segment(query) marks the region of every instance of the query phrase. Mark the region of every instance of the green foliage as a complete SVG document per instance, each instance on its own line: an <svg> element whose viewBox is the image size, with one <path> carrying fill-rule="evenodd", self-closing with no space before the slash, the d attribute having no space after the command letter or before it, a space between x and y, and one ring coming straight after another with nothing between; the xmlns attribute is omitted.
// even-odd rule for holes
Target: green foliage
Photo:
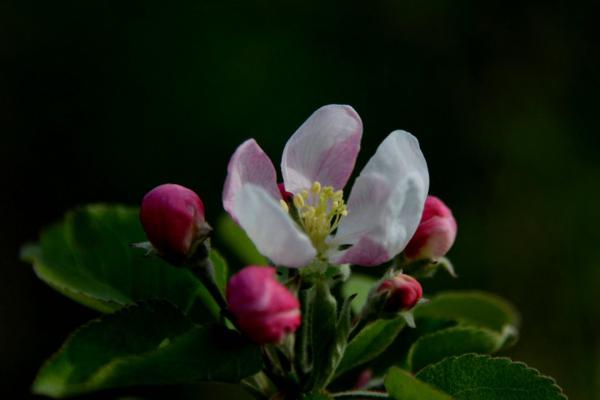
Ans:
<svg viewBox="0 0 600 400"><path fill-rule="evenodd" d="M493 294L477 291L454 291L443 292L433 297L430 301L415 308L416 329L404 330L382 355L377 357L372 365L377 372L382 373L392 366L398 366L416 371L447 356L473 353L491 354L506 348L516 341L518 333L519 317L513 307L505 300Z"/></svg>
<svg viewBox="0 0 600 400"><path fill-rule="evenodd" d="M342 286L342 290L344 297L348 297L356 293L356 297L352 304L353 309L355 313L359 313L366 302L370 291L378 280L370 276L354 272L353 271L350 277Z"/></svg>
<svg viewBox="0 0 600 400"><path fill-rule="evenodd" d="M563 400L567 398L552 378L541 375L537 370L531 368L520 362L514 362L506 358L494 358L483 355L466 354L458 357L451 357L424 369L417 374L417 378L449 394L458 400Z"/></svg>
<svg viewBox="0 0 600 400"><path fill-rule="evenodd" d="M244 263L250 265L269 265L268 260L258 252L255 246L245 233L243 229L236 224L228 215L224 214L218 219L216 232L220 240L229 247L232 252L236 254L239 259Z"/></svg>
<svg viewBox="0 0 600 400"><path fill-rule="evenodd" d="M337 375L341 375L345 372L350 370L375 358L387 349L405 325L405 319L399 316L398 318L386 320L378 320L368 325L355 337L349 343L343 358L338 368Z"/></svg>
<svg viewBox="0 0 600 400"><path fill-rule="evenodd" d="M311 295L308 300L311 304L312 310L309 316L310 320L309 324L310 328L311 344L311 362L312 368L305 388L313 390L318 390L323 388L327 383L334 372L338 362L331 357L333 349L335 345L337 321L337 302L330 292L329 286L326 281L321 280L316 283L311 291Z"/></svg>
<svg viewBox="0 0 600 400"><path fill-rule="evenodd" d="M301 400L332 400L333 398L331 395L323 391L321 392L316 392L304 394L302 395Z"/></svg>
<svg viewBox="0 0 600 400"><path fill-rule="evenodd" d="M174 306L164 302L149 302L127 307L112 314L106 315L85 325L73 333L58 352L42 367L33 385L33 392L54 397L63 397L97 390L137 385L169 384L208 381L236 382L259 371L261 367L260 351L257 347L242 340L238 334L215 326L201 326L193 324Z"/></svg>
<svg viewBox="0 0 600 400"><path fill-rule="evenodd" d="M132 304L137 301L156 298L167 299L176 305L185 312L191 308L199 297L214 316L218 316L218 308L208 293L200 283L189 271L171 266L156 257L146 257L141 250L129 247L132 243L144 241L145 236L138 219L138 209L116 205L98 205L87 206L67 213L63 221L44 230L38 244L25 246L22 250L22 258L32 264L38 277L55 289L78 302L102 312L112 312L123 306Z"/></svg>
<svg viewBox="0 0 600 400"><path fill-rule="evenodd" d="M422 336L412 345L408 354L408 365L411 370L417 371L426 366L439 361L449 356L458 355L469 353L490 354L499 350L502 346L505 340L504 335L486 328L470 326L456 326L437 331L433 333Z"/></svg>
<svg viewBox="0 0 600 400"><path fill-rule="evenodd" d="M214 267L215 275L215 280L218 287L221 293L225 295L226 289L227 284L229 276L229 269L228 265L226 261L220 253L216 249L211 249L209 256L209 258L212 263Z"/></svg>
<svg viewBox="0 0 600 400"><path fill-rule="evenodd" d="M453 400L450 396L441 392L440 391L417 379L408 372L397 368L391 368L385 378L384 383L386 389L391 398L399 400Z"/></svg>
<svg viewBox="0 0 600 400"><path fill-rule="evenodd" d="M478 291L458 291L454 292L444 292L437 295L429 302L417 308L414 314L416 318L429 318L453 320L471 325L486 327L496 331L502 331L506 329L506 326L511 326L517 329L519 325L519 318L518 314L511 304L502 298L492 294Z"/></svg>

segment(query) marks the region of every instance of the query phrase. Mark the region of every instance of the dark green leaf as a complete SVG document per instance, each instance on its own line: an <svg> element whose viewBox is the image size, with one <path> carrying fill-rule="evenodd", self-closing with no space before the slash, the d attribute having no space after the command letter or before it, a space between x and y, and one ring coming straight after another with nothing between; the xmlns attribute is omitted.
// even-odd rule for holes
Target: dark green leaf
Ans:
<svg viewBox="0 0 600 400"><path fill-rule="evenodd" d="M458 291L456 292L446 292L439 294L426 303L416 308L414 314L415 318L427 318L452 320L478 326L486 327L495 331L502 332L507 325L517 329L519 325L519 315L510 303L498 296L488 293L476 291Z"/></svg>
<svg viewBox="0 0 600 400"><path fill-rule="evenodd" d="M438 363L425 368L416 375L418 379L422 380L453 396L458 400L564 400L566 397L553 379L542 375L536 370L531 368L520 362L514 362L506 358L494 358L489 356L468 354L456 357L450 357Z"/></svg>
<svg viewBox="0 0 600 400"><path fill-rule="evenodd" d="M299 398L302 400L333 400L333 398L329 393L322 391L320 392L308 393L304 394Z"/></svg>
<svg viewBox="0 0 600 400"><path fill-rule="evenodd" d="M394 367L389 370L384 381L385 387L391 398L399 400L452 400L452 397L432 387L416 378L408 372L395 367Z"/></svg>
<svg viewBox="0 0 600 400"><path fill-rule="evenodd" d="M111 312L123 306L142 300L156 298L167 299L185 311L190 310L196 299L201 298L208 309L214 316L218 316L218 308L208 293L196 278L187 270L174 267L155 257L147 257L138 249L131 249L130 244L144 240L145 236L139 222L137 209L123 206L92 205L67 213L64 221L43 230L39 244L24 247L22 251L22 259L32 263L38 277L57 290L69 297L87 306L103 312Z"/></svg>
<svg viewBox="0 0 600 400"><path fill-rule="evenodd" d="M224 214L218 220L216 232L220 240L231 249L232 252L236 254L241 261L246 264L257 265L269 265L268 260L260 254L253 243L241 227L234 222L228 215Z"/></svg>
<svg viewBox="0 0 600 400"><path fill-rule="evenodd" d="M211 249L209 256L209 258L212 263L214 267L216 283L222 293L225 294L228 278L229 271L227 262L217 250Z"/></svg>
<svg viewBox="0 0 600 400"><path fill-rule="evenodd" d="M355 337L351 340L346 349L346 351L337 371L338 376L349 370L367 362L373 359L383 352L394 340L406 323L402 317L397 318L388 320L378 320L368 325Z"/></svg>
<svg viewBox="0 0 600 400"><path fill-rule="evenodd" d="M353 272L349 279L344 284L342 288L343 294L346 298L355 293L356 297L352 304L353 311L358 314L366 302L370 291L376 283L376 279L370 276L356 273Z"/></svg>
<svg viewBox="0 0 600 400"><path fill-rule="evenodd" d="M417 371L428 365L439 361L447 357L469 353L491 354L499 350L503 345L505 338L501 333L485 328L469 326L457 326L438 331L421 337L412 345L408 355L408 365L411 370Z"/></svg>
<svg viewBox="0 0 600 400"><path fill-rule="evenodd" d="M312 368L312 332L313 310L313 304L311 301L314 296L314 286L300 290L298 296L301 306L302 322L299 329L296 334L295 349L295 358L296 368L300 376L303 378L309 373Z"/></svg>
<svg viewBox="0 0 600 400"><path fill-rule="evenodd" d="M67 340L59 352L52 357L40 371L33 385L33 392L54 397L61 397L98 390L136 385L170 384L203 381L217 381L236 382L260 370L261 362L259 347L247 343L236 333L216 326L206 327L195 325L185 318L178 309L168 303L160 302L150 302L125 308L84 325Z"/></svg>
<svg viewBox="0 0 600 400"><path fill-rule="evenodd" d="M312 298L310 300L312 309L310 327L311 325L312 370L308 378L307 389L316 390L322 389L329 380L334 371L337 364L331 356L336 337L337 313L337 302L330 292L329 286L326 281L321 280L315 284Z"/></svg>

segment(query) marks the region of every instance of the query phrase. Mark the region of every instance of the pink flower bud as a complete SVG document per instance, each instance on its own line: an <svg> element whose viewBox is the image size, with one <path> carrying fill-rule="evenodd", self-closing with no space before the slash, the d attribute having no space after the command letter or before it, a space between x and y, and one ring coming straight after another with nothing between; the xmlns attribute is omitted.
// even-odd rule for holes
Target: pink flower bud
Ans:
<svg viewBox="0 0 600 400"><path fill-rule="evenodd" d="M296 298L285 286L278 282L275 276L276 270L270 267L248 266L231 277L227 287L227 298L229 309L240 329L254 341L260 344L281 342L286 335L297 330L301 323L300 306L299 302Z"/></svg>
<svg viewBox="0 0 600 400"><path fill-rule="evenodd" d="M381 294L390 293L384 307L385 311L392 312L397 312L412 309L422 297L422 288L419 282L411 276L403 274L399 274L382 282L377 289L377 292Z"/></svg>
<svg viewBox="0 0 600 400"><path fill-rule="evenodd" d="M457 233L457 225L450 209L439 199L433 196L428 196L425 202L424 209L420 223L414 235L403 252L408 259L430 259L435 260L442 257L446 254L453 244Z"/></svg>
<svg viewBox="0 0 600 400"><path fill-rule="evenodd" d="M196 240L203 240L210 229L204 219L204 206L198 195L188 188L175 184L164 184L154 188L143 197L140 213L140 219L149 241L161 253L168 256L183 257L187 256Z"/></svg>

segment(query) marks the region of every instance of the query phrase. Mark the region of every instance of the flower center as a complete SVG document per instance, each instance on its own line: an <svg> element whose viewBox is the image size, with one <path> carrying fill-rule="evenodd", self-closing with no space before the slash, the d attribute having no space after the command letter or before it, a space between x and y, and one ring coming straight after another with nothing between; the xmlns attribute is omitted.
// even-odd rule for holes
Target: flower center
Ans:
<svg viewBox="0 0 600 400"><path fill-rule="evenodd" d="M296 212L292 214L311 240L316 249L319 254L323 254L327 249L326 239L338 226L342 218L347 215L348 211L343 199L343 191L334 191L333 186L328 186L322 187L319 182L314 182L309 190L305 190L293 196L293 204ZM281 204L284 209L289 212L289 208L286 202L281 199Z"/></svg>

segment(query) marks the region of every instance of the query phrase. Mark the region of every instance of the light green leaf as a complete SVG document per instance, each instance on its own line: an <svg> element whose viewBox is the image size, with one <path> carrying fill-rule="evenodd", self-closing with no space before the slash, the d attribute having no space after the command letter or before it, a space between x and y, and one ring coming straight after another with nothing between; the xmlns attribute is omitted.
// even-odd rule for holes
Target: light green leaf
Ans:
<svg viewBox="0 0 600 400"><path fill-rule="evenodd" d="M52 287L69 297L87 306L103 312L111 312L123 306L142 300L157 298L167 299L185 311L189 310L199 297L212 315L217 316L219 311L217 306L200 282L187 270L171 266L156 257L145 257L142 251L129 247L132 243L144 241L145 236L138 219L138 209L116 205L96 205L83 207L67 213L63 221L44 230L38 244L25 246L21 254L22 259L32 263L37 276Z"/></svg>
<svg viewBox="0 0 600 400"><path fill-rule="evenodd" d="M440 362L425 368L416 375L417 378L451 395L458 400L564 400L566 397L553 379L542 375L538 371L519 362L514 362L506 358L494 358L489 356L468 354L460 356L447 358Z"/></svg>
<svg viewBox="0 0 600 400"><path fill-rule="evenodd" d="M387 374L384 381L385 388L391 398L399 400L452 400L452 397L438 390L419 380L406 371L393 366Z"/></svg>
<svg viewBox="0 0 600 400"><path fill-rule="evenodd" d="M268 260L260 254L253 243L241 227L236 224L228 215L224 214L218 219L216 232L219 238L232 252L236 254L241 261L246 264L257 265L269 265Z"/></svg>
<svg viewBox="0 0 600 400"><path fill-rule="evenodd" d="M358 335L351 340L341 361L336 373L338 376L350 370L375 358L383 352L394 340L405 325L405 320L401 317L387 320L378 320L368 325L358 333Z"/></svg>
<svg viewBox="0 0 600 400"><path fill-rule="evenodd" d="M439 361L449 356L461 355L467 353L491 354L499 350L502 346L505 340L504 335L495 331L485 328L469 326L455 326L422 336L412 345L408 355L408 362L409 368L413 371L417 371L428 365Z"/></svg>
<svg viewBox="0 0 600 400"><path fill-rule="evenodd" d="M189 321L174 306L164 302L150 302L127 307L112 314L106 315L85 325L73 333L63 346L41 369L33 385L34 393L57 397L64 397L98 390L138 385L170 384L203 381L213 381L236 382L260 370L261 360L259 348L243 340L237 333L215 326L198 326Z"/></svg>
<svg viewBox="0 0 600 400"><path fill-rule="evenodd" d="M448 320L453 320L471 325L485 327L499 332L503 332L507 326L511 326L516 331L519 325L519 315L512 305L502 298L493 294L477 291L457 291L455 292L444 292L437 295L428 302L416 308L414 314L415 318L428 318Z"/></svg>
<svg viewBox="0 0 600 400"><path fill-rule="evenodd" d="M356 293L356 297L352 304L353 311L358 314L365 304L367 300L369 292L373 287L377 280L370 276L353 272L348 280L347 280L342 287L342 293L346 298Z"/></svg>

